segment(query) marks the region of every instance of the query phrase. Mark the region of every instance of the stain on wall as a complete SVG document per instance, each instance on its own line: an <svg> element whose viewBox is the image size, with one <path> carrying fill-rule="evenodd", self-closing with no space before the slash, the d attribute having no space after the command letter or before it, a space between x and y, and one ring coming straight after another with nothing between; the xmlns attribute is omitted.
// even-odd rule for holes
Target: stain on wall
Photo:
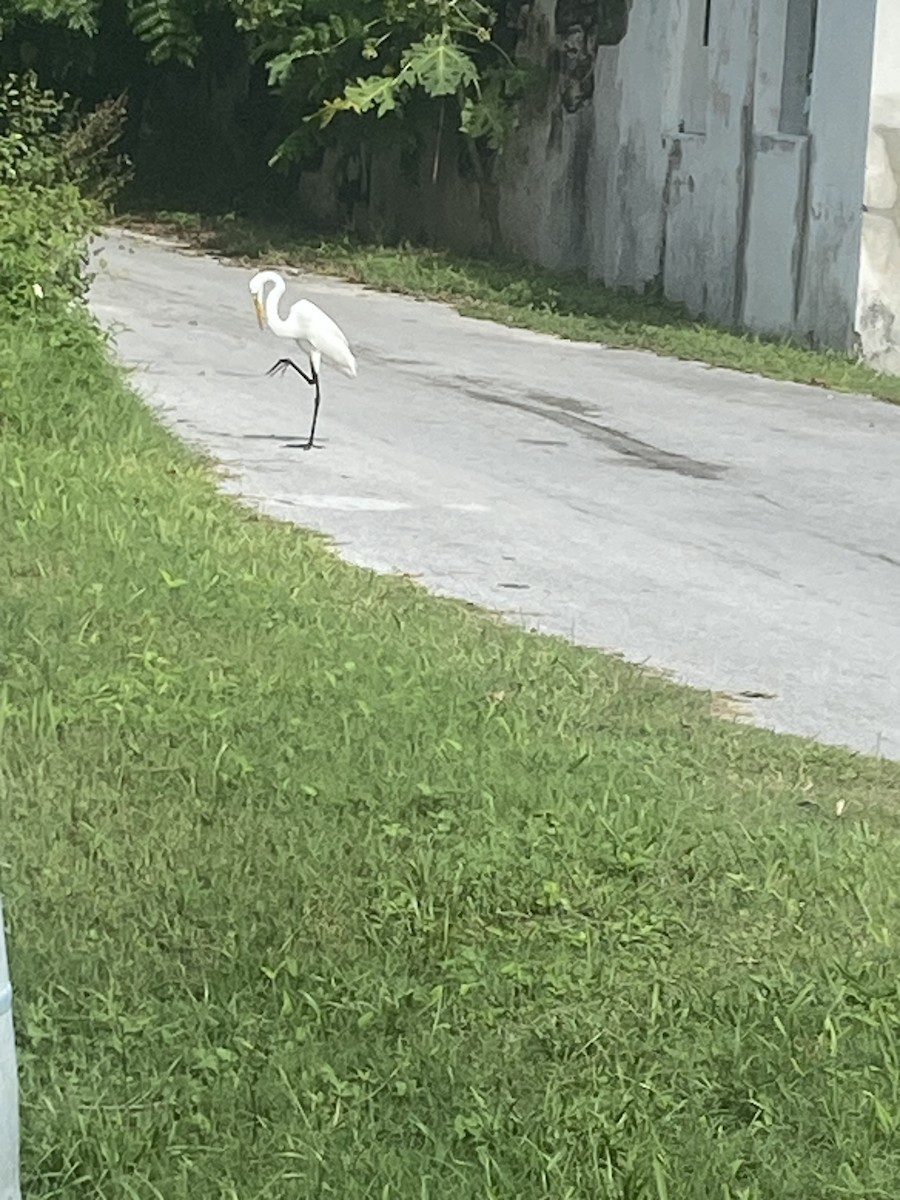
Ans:
<svg viewBox="0 0 900 1200"><path fill-rule="evenodd" d="M559 96L563 111L574 114L594 96L594 73L598 46L603 45L617 45L626 35L631 0L556 0L554 12L555 54L555 70L559 83Z"/></svg>

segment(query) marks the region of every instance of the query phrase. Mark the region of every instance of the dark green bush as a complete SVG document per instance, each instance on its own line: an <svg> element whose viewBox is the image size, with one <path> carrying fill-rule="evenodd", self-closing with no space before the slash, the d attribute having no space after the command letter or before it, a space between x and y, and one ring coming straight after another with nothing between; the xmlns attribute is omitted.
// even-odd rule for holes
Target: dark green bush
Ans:
<svg viewBox="0 0 900 1200"><path fill-rule="evenodd" d="M68 183L52 187L30 184L2 183L0 187L0 302L10 315L20 315L41 306L52 307L82 296L87 283L84 262L85 242L96 225L97 207L84 198L75 185Z"/></svg>
<svg viewBox="0 0 900 1200"><path fill-rule="evenodd" d="M22 77L10 76L0 87L0 310L10 316L53 309L82 297L87 286L86 243L99 224L105 207L125 178L128 164L110 152L121 132L125 105L121 100L107 102L84 116L67 104L68 100L40 87L33 73Z"/></svg>

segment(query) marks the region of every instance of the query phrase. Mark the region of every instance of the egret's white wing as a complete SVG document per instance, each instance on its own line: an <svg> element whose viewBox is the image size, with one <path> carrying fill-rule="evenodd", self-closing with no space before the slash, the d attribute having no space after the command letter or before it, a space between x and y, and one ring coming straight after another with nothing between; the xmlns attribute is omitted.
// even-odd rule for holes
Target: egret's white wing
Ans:
<svg viewBox="0 0 900 1200"><path fill-rule="evenodd" d="M292 327L291 332L309 353L315 353L352 376L356 375L356 364L346 336L337 324L315 304L307 300L301 300L292 306L289 321Z"/></svg>

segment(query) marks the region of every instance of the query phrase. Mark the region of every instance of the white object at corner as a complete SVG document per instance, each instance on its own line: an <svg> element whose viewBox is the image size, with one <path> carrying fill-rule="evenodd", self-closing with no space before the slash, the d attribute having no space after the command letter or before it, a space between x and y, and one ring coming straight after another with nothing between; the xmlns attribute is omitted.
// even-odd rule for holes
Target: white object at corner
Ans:
<svg viewBox="0 0 900 1200"><path fill-rule="evenodd" d="M12 1011L12 992L5 943L2 904L0 900L0 1200L21 1200L19 1177L19 1127L17 1070Z"/></svg>

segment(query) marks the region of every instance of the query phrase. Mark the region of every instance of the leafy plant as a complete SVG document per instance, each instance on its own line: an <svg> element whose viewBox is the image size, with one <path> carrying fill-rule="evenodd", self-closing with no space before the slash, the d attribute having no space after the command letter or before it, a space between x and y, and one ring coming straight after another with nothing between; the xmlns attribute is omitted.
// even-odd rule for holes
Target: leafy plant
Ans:
<svg viewBox="0 0 900 1200"><path fill-rule="evenodd" d="M83 116L63 98L39 86L36 77L31 72L21 77L11 76L0 85L0 295L7 312L23 313L82 295L87 282L84 270L85 241L100 220L104 203L110 200L127 174L127 161L111 152L120 134L125 113L124 99L111 100Z"/></svg>
<svg viewBox="0 0 900 1200"><path fill-rule="evenodd" d="M124 95L105 100L83 115L73 109L65 119L62 155L70 180L77 184L84 195L91 197L104 205L109 205L131 177L132 171L131 163L126 156L115 152L115 147L122 135L126 117L126 99Z"/></svg>
<svg viewBox="0 0 900 1200"><path fill-rule="evenodd" d="M509 102L515 98L523 73L499 49L491 36L498 14L479 1L438 3L428 0L421 4L386 5L384 17L370 22L363 28L359 56L380 69L346 84L341 94L326 101L314 114L325 127L341 112L361 114L373 111L380 117L401 107L417 89L430 99L455 98L459 129L475 138L486 137L493 148L499 148L514 121Z"/></svg>
<svg viewBox="0 0 900 1200"><path fill-rule="evenodd" d="M529 76L511 57L511 29L505 18L506 0L495 8L484 0L205 0L125 0L125 12L133 33L147 46L147 60L154 65L172 62L192 66L205 54L210 62L221 45L221 29L230 26L243 37L247 57L266 66L270 87L279 93L283 116L277 136L281 140L270 162L286 164L325 144L339 142L346 131L350 143L359 135L339 121L340 130L330 128L336 117L403 114L407 122L401 136L407 144L435 138L435 164L444 132L451 125L495 152L501 150L516 122L517 105ZM18 17L35 16L81 32L94 33L105 10L94 0L8 0L7 28ZM0 0L0 29L3 25L3 4Z"/></svg>
<svg viewBox="0 0 900 1200"><path fill-rule="evenodd" d="M463 92L478 80L478 71L472 58L454 42L446 28L439 33L429 33L402 52L397 74L385 73L361 77L345 89L344 95L326 103L318 114L325 125L340 111L363 113L375 108L379 116L395 109L409 89L419 86L432 98Z"/></svg>
<svg viewBox="0 0 900 1200"><path fill-rule="evenodd" d="M133 30L147 45L151 62L173 60L191 65L202 48L205 23L212 15L229 14L238 29L247 35L250 56L266 63L270 85L293 97L302 96L308 116L325 127L340 113L384 115L400 109L416 91L431 99L455 98L460 128L475 138L484 137L498 148L511 125L510 109L521 89L522 74L493 39L499 13L481 0L338 0L337 4L316 0L131 0L127 8ZM288 153L297 139L287 139L281 154ZM367 75L359 72L361 62L370 67Z"/></svg>
<svg viewBox="0 0 900 1200"><path fill-rule="evenodd" d="M178 0L129 0L128 7L132 27L137 35L148 44L150 61L156 63L174 60L188 65L192 64L200 47L202 39L195 20L195 5Z"/></svg>
<svg viewBox="0 0 900 1200"><path fill-rule="evenodd" d="M106 100L84 115L67 97L41 87L34 72L29 72L21 76L11 75L0 86L0 180L21 185L52 186L68 182L97 199L109 200L128 178L129 165L124 156L114 154L113 148L121 135L126 113L125 96Z"/></svg>
<svg viewBox="0 0 900 1200"><path fill-rule="evenodd" d="M494 33L499 13L480 0L396 0L379 4L359 0L328 7L315 0L296 6L265 0L252 0L247 4L235 4L236 24L251 36L255 55L267 63L270 84L292 94L298 87L312 110L306 117L325 129L340 114L385 116L403 109L415 94L439 101L450 99L456 108L458 128L474 138L484 138L497 150L514 124L514 106L525 76L494 40ZM275 158L290 156L299 139L285 141ZM360 64L366 64L369 73L360 73Z"/></svg>
<svg viewBox="0 0 900 1200"><path fill-rule="evenodd" d="M84 271L84 241L96 225L96 210L71 183L50 187L40 185L25 187L0 182L0 303L7 311L20 314L83 294L87 282Z"/></svg>
<svg viewBox="0 0 900 1200"><path fill-rule="evenodd" d="M91 34L96 31L98 6L97 0L1 0L0 5L0 34L6 35L21 19L26 19L60 24L73 30Z"/></svg>

